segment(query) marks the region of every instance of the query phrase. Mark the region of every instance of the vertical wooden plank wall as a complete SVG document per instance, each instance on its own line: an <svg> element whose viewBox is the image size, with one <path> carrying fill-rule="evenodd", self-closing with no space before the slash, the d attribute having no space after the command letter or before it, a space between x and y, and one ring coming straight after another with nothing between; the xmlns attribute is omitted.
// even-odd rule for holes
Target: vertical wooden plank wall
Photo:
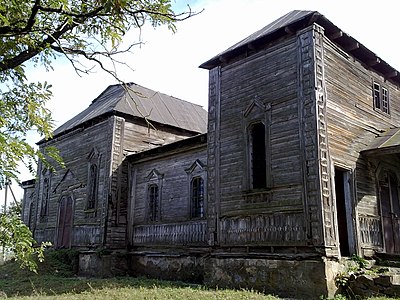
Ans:
<svg viewBox="0 0 400 300"><path fill-rule="evenodd" d="M39 177L36 185L35 200L35 209L36 227L34 232L35 238L38 242L45 241L50 241L56 245L56 231L58 224L58 218L59 202L62 196L71 196L73 200L73 207L72 246L83 247L89 247L102 244L104 233L102 224L102 220L105 213L103 209L107 199L106 194L102 192L107 189L109 180L107 163L111 160L107 157L109 144L109 124L108 120L104 120L87 128L79 128L62 136L41 145L41 147L49 145L55 146L58 148L66 166L64 169L56 165L56 172L50 175L50 188L48 214L44 218L40 216L40 209L43 198L43 173L42 164L39 164L38 171ZM87 206L88 157L94 149L99 153L99 168L98 197L96 209L88 211Z"/></svg>
<svg viewBox="0 0 400 300"><path fill-rule="evenodd" d="M220 176L219 171L219 161L220 117L220 68L217 67L209 71L209 96L208 131L207 135L208 139L207 145L208 187L208 199L207 222L207 226L209 234L209 245L211 246L217 244L218 221L219 217L219 199L220 195L219 186L219 180Z"/></svg>
<svg viewBox="0 0 400 300"><path fill-rule="evenodd" d="M369 68L366 63L362 63L354 58L350 52L346 52L336 46L328 37L324 37L323 45L324 49L324 60L325 82L327 94L327 104L326 111L328 139L332 166L343 168L350 171L354 175L352 187L354 191L351 196L351 203L354 226L357 230L356 236L350 238L356 239L361 249L383 250L379 202L376 185L376 172L379 165L392 165L394 169L400 169L400 160L395 155L390 157L367 157L359 153L368 147L378 135L390 128L398 127L400 123L400 92L399 87L386 78ZM390 104L390 116L375 110L373 102L373 82L383 85L389 90Z"/></svg>

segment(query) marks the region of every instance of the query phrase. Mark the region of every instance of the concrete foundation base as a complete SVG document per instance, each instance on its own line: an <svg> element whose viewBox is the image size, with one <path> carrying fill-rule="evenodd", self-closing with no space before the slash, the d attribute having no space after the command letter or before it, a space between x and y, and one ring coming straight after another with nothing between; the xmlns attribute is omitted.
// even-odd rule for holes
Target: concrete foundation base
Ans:
<svg viewBox="0 0 400 300"><path fill-rule="evenodd" d="M145 276L152 278L167 280L175 280L196 283L204 283L204 265L205 259L200 257L190 256L180 256L158 255L151 254L153 255L132 255L130 258L130 269L133 276Z"/></svg>
<svg viewBox="0 0 400 300"><path fill-rule="evenodd" d="M105 277L122 276L128 274L128 262L126 253L114 253L105 255L94 252L81 252L79 255L79 269L78 273L80 276L97 277Z"/></svg>
<svg viewBox="0 0 400 300"><path fill-rule="evenodd" d="M205 270L205 284L213 286L235 288L244 288L257 290L268 294L272 294L284 297L290 297L302 299L320 299L321 295L333 297L337 290L335 283L335 277L341 268L340 264L332 261L314 260L285 260L263 259L235 258L210 258L207 262Z"/></svg>
<svg viewBox="0 0 400 300"><path fill-rule="evenodd" d="M79 274L85 276L99 276L103 277L127 274L134 276L146 276L150 278L198 283L202 283L212 287L227 288L242 288L251 289L283 297L291 297L301 299L318 299L322 296L333 297L337 291L335 284L335 278L338 273L343 270L343 265L338 262L325 259L313 260L288 260L265 258L223 258L182 255L158 254L149 253L143 254L131 253L124 255L113 254L100 256L95 253L81 253L79 257Z"/></svg>

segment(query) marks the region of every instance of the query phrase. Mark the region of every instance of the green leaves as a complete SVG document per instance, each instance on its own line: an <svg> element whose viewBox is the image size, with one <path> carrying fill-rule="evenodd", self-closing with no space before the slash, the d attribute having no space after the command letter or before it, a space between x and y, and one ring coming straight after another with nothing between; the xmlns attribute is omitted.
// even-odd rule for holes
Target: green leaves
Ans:
<svg viewBox="0 0 400 300"><path fill-rule="evenodd" d="M166 25L175 32L175 22L193 15L191 11L177 15L172 9L171 0L2 0L0 4L0 166L0 177L18 178L17 163L23 160L30 170L37 158L45 161L46 153L40 153L26 142L27 133L33 130L39 133L43 138L48 139L52 137L53 123L50 112L46 107L46 103L52 96L50 84L30 82L26 75L26 61L36 66L44 66L46 70L52 69L52 64L57 55L63 55L71 62L77 73L88 73L90 68L86 70L77 59L81 56L100 65L102 69L108 72L117 79L115 72L104 67L104 59L110 60L114 65L113 55L129 51L135 43L134 41L124 49L119 49L124 35L129 30L142 27L146 22L154 26ZM54 162L62 162L57 152L52 150L48 153Z"/></svg>
<svg viewBox="0 0 400 300"><path fill-rule="evenodd" d="M17 179L18 175L18 166L19 162L25 162L26 165L31 167L36 160L40 152L26 141L27 135L30 131L34 130L46 138L51 138L53 129L53 122L50 111L45 107L46 103L51 97L51 85L45 83L26 83L23 71L21 74L18 69L11 71L13 82L6 81L3 89L0 94L0 149L2 149L0 156L0 177L5 177Z"/></svg>
<svg viewBox="0 0 400 300"><path fill-rule="evenodd" d="M32 236L32 234L28 227L23 223L20 217L19 211L11 208L8 212L0 214L0 245L5 253L12 253L15 260L19 261L21 268L27 268L32 271L36 272L37 268L36 257L38 258L39 262L43 261L45 248L51 244L47 243L43 243L38 246Z"/></svg>
<svg viewBox="0 0 400 300"><path fill-rule="evenodd" d="M126 49L119 49L124 34L133 28L139 28L148 23L155 27L165 25L175 32L175 22L193 15L191 11L178 15L171 9L171 0L1 0L0 5L0 185L10 178L18 179L18 163L23 162L33 174L37 159L41 160L47 169L54 169L53 164L63 164L57 150L53 147L44 148L42 153L27 142L27 136L30 131L36 131L45 139L52 138L53 120L46 104L52 95L50 84L30 81L26 74L26 66L28 62L35 67L42 66L47 70L52 69L52 63L57 56L63 55L71 62L77 73L89 73L77 61L77 57L83 57L100 65L102 69L119 79L114 72L105 68L103 62L105 57L115 63L113 55L129 51L136 44L134 40ZM22 222L17 214L10 213L0 215L0 245L13 252L22 265L34 271L36 266L32 257L37 254L42 259L44 245L37 248L33 247L35 243L29 230Z"/></svg>

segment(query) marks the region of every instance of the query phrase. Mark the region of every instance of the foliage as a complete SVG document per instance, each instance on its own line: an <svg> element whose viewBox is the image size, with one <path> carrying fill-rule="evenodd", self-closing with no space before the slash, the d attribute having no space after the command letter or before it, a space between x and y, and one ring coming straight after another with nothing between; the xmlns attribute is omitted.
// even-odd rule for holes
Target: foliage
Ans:
<svg viewBox="0 0 400 300"><path fill-rule="evenodd" d="M21 299L21 296L30 296L30 299L46 299L46 294L48 299L167 299L232 299L277 300L277 297L270 296L255 292L243 290L239 291L216 289L210 289L200 285L189 284L180 282L173 282L131 277L101 278L64 277L59 275L65 272L55 272L60 270L57 265L65 263L61 260L57 263L54 262L59 258L62 258L67 252L57 250L46 253L46 260L40 266L37 274L26 272L15 267L14 263L10 263L0 267L0 296L9 297L16 297L13 299Z"/></svg>
<svg viewBox="0 0 400 300"><path fill-rule="evenodd" d="M45 139L52 137L53 123L51 114L45 105L52 95L51 85L45 82L34 82L27 77L27 68L41 66L48 70L52 69L55 58L64 57L70 61L78 74L89 73L91 68L85 68L79 59L80 57L95 63L118 79L117 74L105 66L105 57L115 64L114 55L129 51L138 43L130 42L122 49L122 40L126 32L135 28L139 29L148 22L154 27L165 25L174 32L176 22L194 15L189 6L187 12L175 13L172 8L171 0L20 0L2 0L0 4L0 147L2 151L0 155L0 183L4 184L5 178L17 178L17 163L23 160L32 172L37 157L46 163L45 157L50 157L60 164L61 160L54 148L47 148L43 154L26 142L28 131L35 130Z"/></svg>
<svg viewBox="0 0 400 300"><path fill-rule="evenodd" d="M322 300L347 300L347 297L343 295L339 294L337 295L335 295L334 298L327 298L322 296L322 297L319 298Z"/></svg>
<svg viewBox="0 0 400 300"><path fill-rule="evenodd" d="M13 261L0 267L0 298L15 299L30 299L34 300L45 299L117 299L183 299L202 300L210 299L233 300L237 299L258 300L278 300L278 297L246 290L213 289L200 285L177 282L164 281L141 278L126 277L106 278L85 278L68 275L70 277L64 277L67 272L63 271L68 269L68 262L64 257L76 257L76 252L72 250L51 250L46 252L46 260L39 265L37 274L18 269ZM343 300L348 299L342 295L337 295L333 298L320 297L320 299ZM388 297L373 297L368 300L388 300Z"/></svg>
<svg viewBox="0 0 400 300"><path fill-rule="evenodd" d="M3 253L11 253L13 259L19 262L21 267L27 268L31 271L37 271L37 261L43 261L45 247L49 245L48 243L43 243L39 246L37 246L30 230L22 221L18 210L14 208L0 214L0 246L2 249Z"/></svg>
<svg viewBox="0 0 400 300"><path fill-rule="evenodd" d="M74 249L59 249L55 250L53 249L49 249L45 251L46 263L43 263L38 266L38 274L50 274L58 276L67 277L73 276L77 274L78 270L79 256L79 251Z"/></svg>
<svg viewBox="0 0 400 300"><path fill-rule="evenodd" d="M98 65L117 79L117 73L105 67L104 58L108 59L115 64L114 55L129 51L136 43L131 41L124 50L121 43L125 33L134 28L139 29L147 22L154 27L165 25L174 32L176 28L175 23L193 15L189 6L187 12L175 13L169 0L1 0L0 5L0 173L0 190L10 178L18 179L18 165L22 160L33 175L35 162L39 159L47 169L54 170L54 164L63 164L56 148L48 147L38 150L27 142L28 132L34 130L45 139L52 138L53 124L51 113L45 106L52 95L51 86L48 82L35 82L29 79L27 69L40 66L51 71L55 58L64 57L70 62L78 74L88 74L91 68L85 68L79 59L83 58ZM35 243L29 230L20 220L18 216L10 213L1 215L0 224L0 244L9 251L13 251L17 260L30 269L35 270L36 264L31 258L37 254L40 260L43 254L43 245L37 248L31 247Z"/></svg>
<svg viewBox="0 0 400 300"><path fill-rule="evenodd" d="M351 256L351 260L357 263L359 269L362 269L367 267L368 265L368 261L366 259L355 254L354 254Z"/></svg>

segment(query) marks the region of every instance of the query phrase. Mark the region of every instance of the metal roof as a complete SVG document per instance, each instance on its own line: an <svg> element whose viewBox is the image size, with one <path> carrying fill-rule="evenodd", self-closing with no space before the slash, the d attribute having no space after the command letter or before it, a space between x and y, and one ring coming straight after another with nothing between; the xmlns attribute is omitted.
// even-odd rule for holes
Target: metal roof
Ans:
<svg viewBox="0 0 400 300"><path fill-rule="evenodd" d="M387 79L400 86L400 73L373 52L349 35L344 32L321 14L316 11L306 11L294 10L279 18L273 22L234 45L199 66L202 68L211 69L217 66L223 65L240 56L247 55L260 49L266 48L272 42L285 36L291 36L295 35L297 31L301 30L315 23L324 28L324 32L327 37L346 52L365 64L370 68L381 74Z"/></svg>
<svg viewBox="0 0 400 300"><path fill-rule="evenodd" d="M380 155L400 153L400 128L396 127L388 130L376 137L374 141L361 153L368 155Z"/></svg>
<svg viewBox="0 0 400 300"><path fill-rule="evenodd" d="M159 124L168 125L194 132L203 133L207 132L207 111L200 106L144 87L134 83L129 83L124 85L119 84L110 86L105 90L83 111L59 127L55 130L53 136L56 137L98 117L109 114L122 114L140 118L147 118L150 122L154 122Z"/></svg>
<svg viewBox="0 0 400 300"><path fill-rule="evenodd" d="M136 162L144 159L153 158L160 155L167 155L183 151L187 151L188 148L193 147L203 147L207 146L207 133L203 133L198 135L177 141L144 151L136 153L130 154L128 157L131 162Z"/></svg>

